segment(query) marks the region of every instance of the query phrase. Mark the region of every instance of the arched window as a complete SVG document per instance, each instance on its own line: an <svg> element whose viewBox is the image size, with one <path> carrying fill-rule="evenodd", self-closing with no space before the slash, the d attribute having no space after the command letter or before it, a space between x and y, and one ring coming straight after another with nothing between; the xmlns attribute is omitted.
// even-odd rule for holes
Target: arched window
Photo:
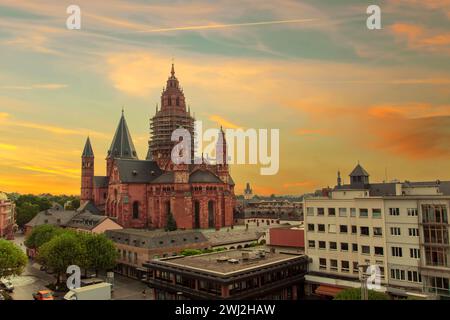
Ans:
<svg viewBox="0 0 450 320"><path fill-rule="evenodd" d="M180 101L178 96L176 99L176 106L179 106L179 103Z"/></svg>
<svg viewBox="0 0 450 320"><path fill-rule="evenodd" d="M168 99L168 105L171 106L172 104L172 100L170 96Z"/></svg>
<svg viewBox="0 0 450 320"><path fill-rule="evenodd" d="M139 203L138 201L134 201L133 204L133 219L138 219L139 217Z"/></svg>
<svg viewBox="0 0 450 320"><path fill-rule="evenodd" d="M215 226L215 214L214 201L210 200L208 203L208 227L210 228L214 228Z"/></svg>
<svg viewBox="0 0 450 320"><path fill-rule="evenodd" d="M199 229L200 227L200 202L198 201L194 201L194 227L195 229Z"/></svg>

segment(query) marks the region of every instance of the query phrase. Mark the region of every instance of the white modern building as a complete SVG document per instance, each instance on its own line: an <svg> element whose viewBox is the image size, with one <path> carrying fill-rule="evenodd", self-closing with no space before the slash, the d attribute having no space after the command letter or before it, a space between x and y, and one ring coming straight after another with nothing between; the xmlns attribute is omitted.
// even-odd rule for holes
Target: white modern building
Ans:
<svg viewBox="0 0 450 320"><path fill-rule="evenodd" d="M360 287L361 270L367 265L377 266L380 276L380 290L397 297L450 298L449 284L450 272L448 211L450 203L450 181L370 183L368 173L358 164L350 175L350 184L342 185L339 172L336 187L326 196L311 197L304 199L305 225L305 252L311 260L310 273L306 279L310 293L332 296L344 288Z"/></svg>

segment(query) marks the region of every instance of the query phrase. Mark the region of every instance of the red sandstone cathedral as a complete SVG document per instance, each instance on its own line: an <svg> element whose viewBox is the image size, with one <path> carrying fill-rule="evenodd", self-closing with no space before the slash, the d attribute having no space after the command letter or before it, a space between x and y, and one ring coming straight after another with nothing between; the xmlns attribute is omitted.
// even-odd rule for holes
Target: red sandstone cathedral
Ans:
<svg viewBox="0 0 450 320"><path fill-rule="evenodd" d="M100 210L126 228L165 228L169 212L175 218L178 228L219 228L233 225L233 209L235 205L234 184L228 169L225 135L221 129L217 140L222 144L216 150L224 150L217 155L222 159L215 164L210 164L203 160L186 164L174 164L171 160L171 151L176 143L171 141L171 135L174 130L181 127L189 131L194 136L194 119L186 108L185 96L177 78L176 79L173 63L171 73L161 97L161 107L150 120L151 136L146 160L139 160L124 116L123 112L106 158L106 176L94 176L94 153L88 137L82 155L81 204L91 202ZM192 155L195 148L192 140Z"/></svg>

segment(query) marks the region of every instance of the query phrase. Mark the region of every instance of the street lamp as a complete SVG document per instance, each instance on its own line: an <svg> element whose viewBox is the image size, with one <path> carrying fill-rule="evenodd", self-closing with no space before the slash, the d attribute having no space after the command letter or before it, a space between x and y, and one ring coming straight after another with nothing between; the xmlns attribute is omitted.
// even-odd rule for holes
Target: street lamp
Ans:
<svg viewBox="0 0 450 320"><path fill-rule="evenodd" d="M361 269L360 279L361 283L361 300L368 300L368 296L367 279L368 278L367 275L366 271L369 266L368 264L358 264L358 269Z"/></svg>

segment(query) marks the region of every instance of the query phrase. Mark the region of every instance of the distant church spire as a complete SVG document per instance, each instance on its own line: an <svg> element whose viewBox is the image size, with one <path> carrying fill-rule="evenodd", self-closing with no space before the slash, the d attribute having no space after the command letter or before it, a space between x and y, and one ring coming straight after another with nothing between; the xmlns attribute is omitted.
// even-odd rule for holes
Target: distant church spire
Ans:
<svg viewBox="0 0 450 320"><path fill-rule="evenodd" d="M172 61L171 75L173 78L175 75L174 64Z"/></svg>

